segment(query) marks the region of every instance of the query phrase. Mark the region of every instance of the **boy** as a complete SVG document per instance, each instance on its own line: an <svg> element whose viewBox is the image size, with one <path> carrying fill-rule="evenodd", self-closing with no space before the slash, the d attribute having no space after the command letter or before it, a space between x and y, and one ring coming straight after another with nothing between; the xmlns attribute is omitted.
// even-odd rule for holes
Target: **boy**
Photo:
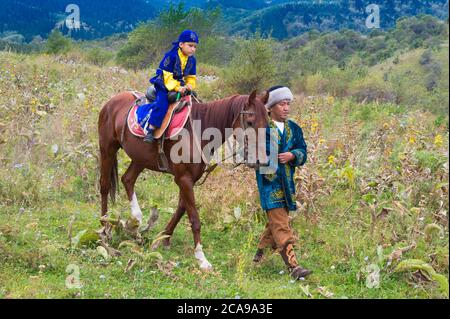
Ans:
<svg viewBox="0 0 450 319"><path fill-rule="evenodd" d="M145 129L146 135L143 142L152 143L156 140L153 135L155 130L160 127L169 107L168 94L171 90L183 94L187 91L191 91L195 89L196 85L196 60L194 56L199 40L198 36L194 31L186 30L180 34L178 41L173 43L173 48L165 54L156 72L156 76L150 79L156 90L156 99L154 103L145 105L139 108L138 113L138 120Z"/></svg>

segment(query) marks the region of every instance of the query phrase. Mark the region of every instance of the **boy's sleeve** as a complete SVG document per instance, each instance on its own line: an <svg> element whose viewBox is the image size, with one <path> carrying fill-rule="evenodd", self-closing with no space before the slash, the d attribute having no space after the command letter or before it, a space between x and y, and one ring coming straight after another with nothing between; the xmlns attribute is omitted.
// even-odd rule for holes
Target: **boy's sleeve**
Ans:
<svg viewBox="0 0 450 319"><path fill-rule="evenodd" d="M164 71L163 69L164 83L168 91L174 91L178 92L180 90L181 86L179 81L174 79L173 74L172 72Z"/></svg>
<svg viewBox="0 0 450 319"><path fill-rule="evenodd" d="M295 130L294 129L295 138L296 142L293 148L294 149L290 151L293 155L294 153L295 159L292 161L288 163L296 168L305 164L307 160L307 145L304 139L302 130L299 126L295 125L294 124Z"/></svg>
<svg viewBox="0 0 450 319"><path fill-rule="evenodd" d="M194 90L196 87L196 75L190 75L185 77L185 81L187 85L191 85Z"/></svg>

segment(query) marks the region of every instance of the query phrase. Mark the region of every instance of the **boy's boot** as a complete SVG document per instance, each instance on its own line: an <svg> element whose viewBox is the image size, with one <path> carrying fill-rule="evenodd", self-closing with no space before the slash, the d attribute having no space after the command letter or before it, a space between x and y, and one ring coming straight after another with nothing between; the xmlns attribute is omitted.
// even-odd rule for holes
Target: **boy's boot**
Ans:
<svg viewBox="0 0 450 319"><path fill-rule="evenodd" d="M157 140L155 139L153 134L154 134L155 129L149 129L148 132L143 141L147 143L151 144Z"/></svg>

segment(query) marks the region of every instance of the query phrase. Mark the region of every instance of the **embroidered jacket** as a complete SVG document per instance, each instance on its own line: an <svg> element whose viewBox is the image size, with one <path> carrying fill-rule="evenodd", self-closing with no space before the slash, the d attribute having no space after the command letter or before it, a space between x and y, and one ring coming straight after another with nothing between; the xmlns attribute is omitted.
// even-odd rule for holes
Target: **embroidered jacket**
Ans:
<svg viewBox="0 0 450 319"><path fill-rule="evenodd" d="M184 55L180 49L167 52L156 72L156 76L151 79L150 83L154 84L156 88L160 89L164 88L168 91L178 91L183 86L190 84L195 90L196 82L196 60L194 56L189 57Z"/></svg>
<svg viewBox="0 0 450 319"><path fill-rule="evenodd" d="M266 148L267 154L270 159L270 138L272 133L273 141L276 141L278 148L278 153L276 157L277 159L279 154L289 152L295 155L295 159L287 164L275 163L271 159L269 162L270 167L277 172L270 174L262 174L260 170L256 171L256 176L262 209L266 211L271 209L287 207L289 211L293 211L297 209L295 197L295 185L294 180L295 168L304 165L307 159L307 146L304 140L302 129L293 121L289 120L285 123L284 133L281 133L273 121L269 121L269 126L266 131Z"/></svg>

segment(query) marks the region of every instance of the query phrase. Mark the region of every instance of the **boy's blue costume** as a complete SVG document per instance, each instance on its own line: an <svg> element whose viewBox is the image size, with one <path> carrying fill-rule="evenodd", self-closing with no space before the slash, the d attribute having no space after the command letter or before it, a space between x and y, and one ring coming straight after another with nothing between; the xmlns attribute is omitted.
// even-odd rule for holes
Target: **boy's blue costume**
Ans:
<svg viewBox="0 0 450 319"><path fill-rule="evenodd" d="M150 83L153 84L156 90L156 99L154 103L143 105L137 110L138 121L147 133L149 125L159 128L160 127L169 107L168 95L169 91L165 78L165 73L167 72L173 74L172 82L174 80L178 82L180 86L186 86L185 79L187 77L195 77L196 73L196 59L192 56L188 57L184 67L180 57L179 50L180 52L179 44L182 42L199 42L198 36L194 31L186 30L179 37L178 41L173 43L173 47L170 51L166 53L159 66L154 77L150 79Z"/></svg>

